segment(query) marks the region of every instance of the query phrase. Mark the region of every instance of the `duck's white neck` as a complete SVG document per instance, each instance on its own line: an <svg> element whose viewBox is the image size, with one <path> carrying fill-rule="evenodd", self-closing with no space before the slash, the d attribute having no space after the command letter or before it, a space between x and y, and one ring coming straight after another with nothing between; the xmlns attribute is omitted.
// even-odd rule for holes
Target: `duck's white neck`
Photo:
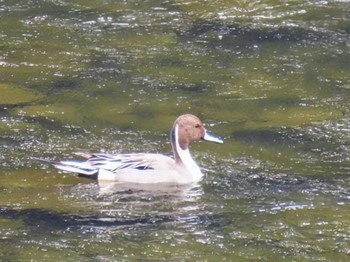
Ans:
<svg viewBox="0 0 350 262"><path fill-rule="evenodd" d="M199 180L203 175L201 172L199 167L193 159L188 148L184 149L182 149L179 143L179 126L176 124L173 131L174 132L174 136L173 141L175 144L175 148L173 149L177 152L174 152L175 158L177 154L183 164L192 176L193 181Z"/></svg>

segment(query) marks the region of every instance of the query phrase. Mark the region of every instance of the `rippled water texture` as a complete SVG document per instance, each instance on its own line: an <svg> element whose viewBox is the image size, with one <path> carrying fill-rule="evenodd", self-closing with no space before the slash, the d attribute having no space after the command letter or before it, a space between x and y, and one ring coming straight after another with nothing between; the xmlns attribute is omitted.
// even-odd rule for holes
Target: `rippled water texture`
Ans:
<svg viewBox="0 0 350 262"><path fill-rule="evenodd" d="M275 1L83 1L0 1L0 261L251 261L350 261L350 157L350 103L350 3L346 1ZM223 146L196 142L190 149L205 173L203 181L189 186L148 186L105 184L57 172L49 165L35 161L32 157L54 160L70 158L74 151L131 152L145 151L171 154L168 136L170 127L177 116L188 111L202 117L211 132L225 139Z"/></svg>

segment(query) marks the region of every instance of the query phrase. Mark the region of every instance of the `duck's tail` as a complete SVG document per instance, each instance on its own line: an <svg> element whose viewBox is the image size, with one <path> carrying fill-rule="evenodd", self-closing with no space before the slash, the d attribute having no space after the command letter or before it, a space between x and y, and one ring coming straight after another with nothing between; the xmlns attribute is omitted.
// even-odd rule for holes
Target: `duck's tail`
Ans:
<svg viewBox="0 0 350 262"><path fill-rule="evenodd" d="M85 177L96 179L99 171L100 170L95 167L94 167L85 161L84 162L76 161L54 161L38 158L36 158L32 157L32 159L47 163L52 165L56 168L64 172L70 173L74 173L80 176Z"/></svg>

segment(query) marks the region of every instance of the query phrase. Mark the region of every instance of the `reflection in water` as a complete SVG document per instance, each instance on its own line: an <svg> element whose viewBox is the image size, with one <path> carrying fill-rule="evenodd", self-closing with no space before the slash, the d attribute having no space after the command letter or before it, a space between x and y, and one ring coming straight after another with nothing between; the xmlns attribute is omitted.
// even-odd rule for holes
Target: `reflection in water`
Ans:
<svg viewBox="0 0 350 262"><path fill-rule="evenodd" d="M69 189L69 193L65 191L62 193L65 198L74 198L78 205L88 206L94 209L101 214L116 215L117 217L122 216L142 217L148 214L172 216L175 220L178 216L182 216L189 212L199 210L198 203L203 193L203 189L199 184L181 185L159 184L155 185L120 183L109 183L101 181L97 183L79 184ZM132 213L129 212L131 207Z"/></svg>
<svg viewBox="0 0 350 262"><path fill-rule="evenodd" d="M72 219L77 221L67 226L66 230L70 232L76 231L76 233L85 235L104 241L110 242L114 238L126 237L130 241L136 241L135 244L142 241L143 245L147 245L161 242L176 245L182 244L187 242L186 238L191 234L195 234L198 241L202 241L206 226L216 222L219 218L215 218L211 211L205 209L207 204L201 199L204 193L202 186L198 184L194 184L185 186L171 185L142 185L119 183L100 183L79 184L70 188L62 188L62 198L73 198L76 206L84 206L92 211L85 215L72 215ZM120 252L126 252L129 248L122 243L120 246ZM198 231L198 227L203 229ZM96 244L100 243L98 240Z"/></svg>
<svg viewBox="0 0 350 262"><path fill-rule="evenodd" d="M180 197L183 196L187 198L192 198L199 195L201 191L198 190L202 187L196 183L192 183L187 185L165 184L160 183L158 184L143 184L121 183L115 182L99 181L98 184L99 188L99 192L101 195L126 192L124 193L136 194L144 192L153 195L161 195L176 196Z"/></svg>

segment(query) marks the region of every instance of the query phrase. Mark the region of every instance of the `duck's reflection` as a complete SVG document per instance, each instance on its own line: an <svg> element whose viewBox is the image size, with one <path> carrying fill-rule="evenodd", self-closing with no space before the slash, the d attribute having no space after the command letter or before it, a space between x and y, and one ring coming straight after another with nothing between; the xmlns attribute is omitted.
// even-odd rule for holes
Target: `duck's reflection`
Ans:
<svg viewBox="0 0 350 262"><path fill-rule="evenodd" d="M202 194L202 189L200 183L192 183L184 185L172 184L165 183L149 184L126 183L112 182L99 181L98 184L99 191L99 195L122 194L151 194L155 196L163 195L183 197L189 198L198 196Z"/></svg>
<svg viewBox="0 0 350 262"><path fill-rule="evenodd" d="M180 216L185 215L190 210L194 211L199 209L202 202L202 198L204 191L201 183L195 183L183 185L167 184L141 184L127 183L95 182L96 183L78 184L70 188L62 189L66 192L61 192L64 198L74 199L73 203L80 207L86 207L91 211L109 215L122 216L142 216L146 214L162 214L168 216Z"/></svg>

